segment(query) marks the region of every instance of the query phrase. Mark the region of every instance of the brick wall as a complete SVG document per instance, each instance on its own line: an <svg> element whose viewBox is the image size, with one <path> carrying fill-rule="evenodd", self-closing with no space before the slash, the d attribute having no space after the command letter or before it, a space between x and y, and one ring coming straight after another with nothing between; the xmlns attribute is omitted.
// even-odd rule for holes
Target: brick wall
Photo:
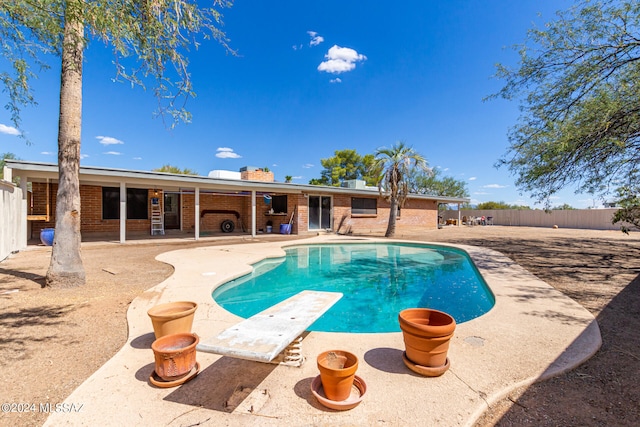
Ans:
<svg viewBox="0 0 640 427"><path fill-rule="evenodd" d="M102 219L102 187L98 186L80 185L81 211L81 232L119 232L120 228L120 219ZM46 195L47 183L32 183L32 204L28 210L29 214L46 214ZM49 184L49 203L50 221L36 221L32 222L32 235L39 234L42 229L55 227L55 216L57 184ZM148 219L136 220L130 219L126 221L126 225L127 231L150 231L150 220L151 198L156 196L149 189ZM163 197L160 192L158 197Z"/></svg>
<svg viewBox="0 0 640 427"><path fill-rule="evenodd" d="M256 181L267 182L274 182L274 174L271 172L266 172L261 169L255 170L241 170L241 179L244 180Z"/></svg>
<svg viewBox="0 0 640 427"><path fill-rule="evenodd" d="M390 209L390 203L381 197L377 197L377 213L373 215L351 215L351 202L352 196L341 195L333 197L333 230L342 233L366 234L371 233L377 234L386 232L388 224ZM411 199L407 201L401 210L396 222L396 232L420 229L437 229L437 202L428 200Z"/></svg>
<svg viewBox="0 0 640 427"><path fill-rule="evenodd" d="M199 216L200 226L200 232L206 231L217 232L221 231L220 225L225 220L232 220L236 226L235 231L240 231L243 227L248 230L250 223L250 196L242 195L227 195L200 193L200 212L207 210L224 210L237 211L240 215L239 221L233 213L208 213L203 216ZM195 229L195 195L192 193L182 195L182 208L183 230L190 231Z"/></svg>
<svg viewBox="0 0 640 427"><path fill-rule="evenodd" d="M332 230L342 233L372 233L377 234L384 233L388 224L389 203L376 194L371 196L377 198L377 213L373 215L351 215L351 195L332 195L333 209ZM200 210L228 210L240 212L240 221L236 219L235 215L227 213L210 213L200 218L200 231L219 232L222 220L233 219L237 233L244 228L249 233L251 224L251 196L245 195L212 194L200 193ZM308 232L308 197L301 194L288 194L287 199L287 212L283 215L269 215L270 205L266 204L260 196L256 200L256 229L266 231L267 222L271 221L274 233L279 233L280 223L288 223L295 210L292 234L302 234ZM80 189L82 207L81 216L81 232L119 232L119 219L102 219L102 187L82 185ZM437 227L437 205L435 201L413 199L408 201L402 209L396 224L396 231L400 233L404 230L432 229ZM195 227L195 197L193 193L183 193L181 199L181 211L184 231L193 231ZM33 183L32 207L29 205L29 214L46 214L46 183ZM32 234L39 233L41 229L55 227L55 203L57 184L49 184L50 221L32 221ZM151 204L150 199L155 196L153 190L149 189L148 220L127 220L127 231L150 231ZM161 190L156 197L163 198Z"/></svg>

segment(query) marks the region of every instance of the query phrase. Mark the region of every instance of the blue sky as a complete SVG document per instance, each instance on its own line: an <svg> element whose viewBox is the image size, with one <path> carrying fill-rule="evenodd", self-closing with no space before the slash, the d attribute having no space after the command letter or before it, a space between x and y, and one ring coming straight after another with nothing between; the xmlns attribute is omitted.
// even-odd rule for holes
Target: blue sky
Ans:
<svg viewBox="0 0 640 427"><path fill-rule="evenodd" d="M152 117L157 104L152 91L113 81L114 71L111 54L99 43L92 43L85 54L82 147L82 165L150 170L166 164L193 169L203 176L216 169L237 171L244 166L270 167L279 182L289 175L299 184L321 176L321 159L331 157L336 150L353 149L363 155L402 140L427 158L430 166L467 183L472 202L497 201L541 207L517 190L507 170L493 167L508 146L507 132L519 115L518 103L499 100L483 102L483 98L499 90L502 82L493 78L496 62L516 66L517 56L511 46L523 42L527 30L555 18L555 10L568 8L570 1L405 1L393 6L390 2L294 1L263 2L239 0L224 12L224 29L237 56L228 55L216 42L206 42L190 55L190 69L197 97L186 104L193 115L193 122L168 131L161 119ZM0 110L0 153L11 152L26 160L56 163L59 80L59 67L54 57L51 70L43 73L33 85L38 106L23 110L23 127L32 145L13 134L8 111ZM583 208L600 204L587 195L574 195L570 188L551 201L553 206L564 203Z"/></svg>

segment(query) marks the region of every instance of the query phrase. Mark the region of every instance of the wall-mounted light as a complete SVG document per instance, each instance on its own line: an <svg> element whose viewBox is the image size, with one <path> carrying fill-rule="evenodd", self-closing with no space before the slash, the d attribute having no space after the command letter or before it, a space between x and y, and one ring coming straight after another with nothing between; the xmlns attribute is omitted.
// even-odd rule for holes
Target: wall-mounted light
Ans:
<svg viewBox="0 0 640 427"><path fill-rule="evenodd" d="M156 189L154 189L154 196L158 196L158 190Z"/></svg>

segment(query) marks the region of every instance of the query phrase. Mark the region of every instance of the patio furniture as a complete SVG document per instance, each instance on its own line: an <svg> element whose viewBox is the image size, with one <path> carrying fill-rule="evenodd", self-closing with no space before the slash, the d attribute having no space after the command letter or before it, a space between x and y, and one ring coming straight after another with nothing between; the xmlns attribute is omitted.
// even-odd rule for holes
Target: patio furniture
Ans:
<svg viewBox="0 0 640 427"><path fill-rule="evenodd" d="M199 351L212 353L249 360L267 363L276 363L299 367L305 360L301 353L301 334L342 297L342 293L332 292L311 291L305 290L227 329L218 335L201 341L196 348Z"/></svg>

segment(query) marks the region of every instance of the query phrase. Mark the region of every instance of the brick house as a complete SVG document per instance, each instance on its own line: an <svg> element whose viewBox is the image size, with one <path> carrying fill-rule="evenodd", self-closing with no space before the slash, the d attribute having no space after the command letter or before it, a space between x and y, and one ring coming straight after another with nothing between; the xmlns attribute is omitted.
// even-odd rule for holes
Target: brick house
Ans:
<svg viewBox="0 0 640 427"><path fill-rule="evenodd" d="M81 218L81 231L83 235L119 235L121 243L132 237L157 234L191 234L197 241L201 236L222 233L244 233L254 236L259 233L288 231L294 234L314 234L320 231L361 234L384 233L388 224L389 204L376 189L366 187L360 182L352 182L348 187L336 187L274 182L273 173L257 168L246 167L241 169L239 178L194 176L155 172L83 166L80 170ZM5 179L19 178L24 195L22 220L28 237L37 236L41 229L55 227L55 202L57 189L58 169L56 164L6 160ZM435 229L438 225L438 204L443 203L466 203L469 199L416 195L411 195L399 213L396 230ZM158 217L162 225L153 226Z"/></svg>

